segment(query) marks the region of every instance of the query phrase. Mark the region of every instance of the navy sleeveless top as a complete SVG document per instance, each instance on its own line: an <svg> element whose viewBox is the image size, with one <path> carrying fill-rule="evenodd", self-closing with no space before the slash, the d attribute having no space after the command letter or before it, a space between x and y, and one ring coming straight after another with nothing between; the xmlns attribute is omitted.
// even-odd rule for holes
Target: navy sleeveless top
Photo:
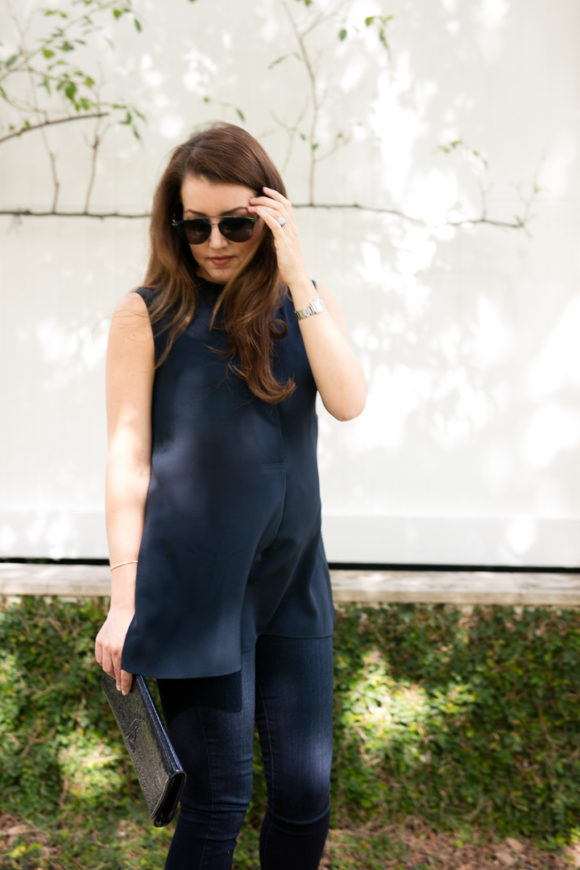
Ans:
<svg viewBox="0 0 580 870"><path fill-rule="evenodd" d="M288 334L274 345L274 373L281 384L292 376L297 387L292 395L278 404L270 404L253 395L243 380L230 371L225 354L215 352L229 348L224 330L208 329L214 305L222 286L197 279L198 305L194 319L175 342L165 361L155 371L152 401L152 446L151 473L136 580L135 614L125 640L121 666L129 672L160 678L186 678L225 675L241 669L241 652L251 648L260 634L294 637L323 637L332 634L334 615L329 575L321 537L320 499L316 453L317 435L316 390L291 299L286 296L276 316L287 323ZM166 334L153 325L156 360L166 347ZM137 291L149 307L154 292L144 288Z"/></svg>

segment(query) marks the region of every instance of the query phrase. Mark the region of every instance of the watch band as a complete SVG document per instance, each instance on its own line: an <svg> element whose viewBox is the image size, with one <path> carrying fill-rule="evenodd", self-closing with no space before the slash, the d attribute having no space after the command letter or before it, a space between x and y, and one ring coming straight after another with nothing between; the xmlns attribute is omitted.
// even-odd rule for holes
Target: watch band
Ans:
<svg viewBox="0 0 580 870"><path fill-rule="evenodd" d="M307 318L315 314L320 313L325 310L325 305L322 298L319 297L315 299L305 307L295 311L296 316L299 320Z"/></svg>

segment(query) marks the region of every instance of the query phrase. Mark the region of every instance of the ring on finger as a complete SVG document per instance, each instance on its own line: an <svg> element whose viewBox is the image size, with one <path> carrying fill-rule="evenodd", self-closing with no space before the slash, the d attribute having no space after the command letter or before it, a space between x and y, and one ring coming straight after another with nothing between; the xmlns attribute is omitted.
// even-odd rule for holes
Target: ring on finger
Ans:
<svg viewBox="0 0 580 870"><path fill-rule="evenodd" d="M282 216L278 218L279 225L283 228L287 223L287 222L286 218L282 217Z"/></svg>

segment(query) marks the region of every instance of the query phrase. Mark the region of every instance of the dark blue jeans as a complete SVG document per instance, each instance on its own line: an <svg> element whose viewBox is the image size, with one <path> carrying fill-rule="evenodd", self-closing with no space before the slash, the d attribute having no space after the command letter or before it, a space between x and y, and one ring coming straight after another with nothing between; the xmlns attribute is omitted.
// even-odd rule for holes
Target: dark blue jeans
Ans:
<svg viewBox="0 0 580 870"><path fill-rule="evenodd" d="M164 870L230 870L237 836L252 794L254 723L258 729L268 793L268 805L260 836L260 859L262 870L317 870L329 826L329 787L332 747L332 638L300 639L260 636L255 649L243 655L242 672L222 677L187 680L158 680L160 694L170 736L188 776L176 829Z"/></svg>

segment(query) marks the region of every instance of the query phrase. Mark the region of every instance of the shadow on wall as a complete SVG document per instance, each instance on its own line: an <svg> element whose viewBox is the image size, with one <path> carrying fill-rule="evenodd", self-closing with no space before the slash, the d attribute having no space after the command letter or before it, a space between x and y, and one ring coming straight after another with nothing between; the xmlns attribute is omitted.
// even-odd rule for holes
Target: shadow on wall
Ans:
<svg viewBox="0 0 580 870"><path fill-rule="evenodd" d="M113 131L101 148L93 195L94 208L141 213L149 208L150 193L169 147L199 125L217 117L246 124L261 139L284 171L297 211L306 257L314 275L335 286L369 377L369 406L360 420L340 427L321 416L321 467L326 502L356 510L402 515L441 513L565 516L579 512L573 494L580 492L578 464L570 461L580 442L575 336L580 325L580 307L570 295L574 221L565 227L552 199L574 184L570 154L559 149L566 122L537 63L539 52L556 58L554 13L538 0L521 12L506 0L487 0L463 6L452 0L426 4L397 0L385 16L362 13L355 0L325 3L259 2L250 10L232 2L219 20L209 0L181 6L170 22L152 5L143 20L143 33L120 37L121 57L103 56L104 74L124 83L147 115L146 148L125 144ZM49 307L40 302L35 324L21 307L18 342L28 358L19 371L20 407L44 407L59 462L41 464L34 490L52 503L56 490L70 506L81 479L98 502L102 444L93 436L102 419L101 405L87 400L83 383L95 386L102 373L106 319L120 295L138 282L134 265L128 279L126 260L143 260L144 223L134 233L124 223L83 221L71 233L83 252L62 270L59 258L50 265L65 277L66 293L48 288ZM60 159L87 147L79 123L68 136L55 127L47 134ZM79 179L88 168L77 156L63 171L63 203L78 209ZM36 288L36 263L23 258L9 280ZM33 204L50 200L50 179L29 159L36 181ZM36 441L28 431L13 438L17 462L28 462ZM39 134L32 133L11 147L38 155ZM15 234L43 235L43 221L25 220ZM89 446L81 462L67 457L84 438ZM555 61L550 81L557 84L567 70ZM542 192L544 166L558 186ZM64 261L68 230L56 241Z"/></svg>

